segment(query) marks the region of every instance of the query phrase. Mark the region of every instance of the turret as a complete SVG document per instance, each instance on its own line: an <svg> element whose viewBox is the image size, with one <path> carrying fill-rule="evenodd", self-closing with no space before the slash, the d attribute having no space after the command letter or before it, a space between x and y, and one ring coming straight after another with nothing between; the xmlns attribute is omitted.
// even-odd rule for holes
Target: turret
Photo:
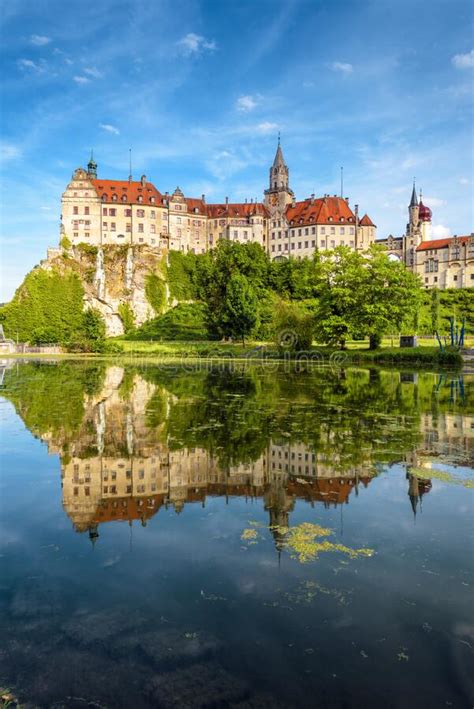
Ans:
<svg viewBox="0 0 474 709"><path fill-rule="evenodd" d="M410 203L408 208L409 216L409 231L413 233L413 230L417 228L418 224L419 216L419 206L414 180Z"/></svg>
<svg viewBox="0 0 474 709"><path fill-rule="evenodd" d="M97 177L97 165L93 157L93 150L91 150L91 156L87 166L87 173L88 177L96 179Z"/></svg>

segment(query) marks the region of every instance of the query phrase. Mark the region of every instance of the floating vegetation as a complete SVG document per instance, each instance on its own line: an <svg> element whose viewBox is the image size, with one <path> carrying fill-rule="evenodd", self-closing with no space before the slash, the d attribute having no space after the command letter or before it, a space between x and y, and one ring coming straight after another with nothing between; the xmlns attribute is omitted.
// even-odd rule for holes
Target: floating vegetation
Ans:
<svg viewBox="0 0 474 709"><path fill-rule="evenodd" d="M449 472L440 470L435 468L411 468L410 473L420 478L430 480L435 479L443 483L461 485L469 489L474 489L474 478L463 478L456 476Z"/></svg>
<svg viewBox="0 0 474 709"><path fill-rule="evenodd" d="M286 592L284 595L289 602L293 604L311 604L317 595L321 594L333 596L340 605L348 605L350 601L351 590L343 591L345 590L331 589L324 586L315 581L306 580L299 584L297 588L291 592Z"/></svg>
<svg viewBox="0 0 474 709"><path fill-rule="evenodd" d="M354 549L338 543L331 542L324 538L329 536L334 533L331 529L322 527L318 525L306 522L292 528L277 526L271 527L272 531L277 533L283 537L283 544L290 552L290 556L297 559L301 563L307 563L316 560L321 552L338 552L346 554L351 558L355 558L363 556L368 557L372 556L375 552L371 549L366 548Z"/></svg>
<svg viewBox="0 0 474 709"><path fill-rule="evenodd" d="M256 530L251 528L246 528L248 529L244 529L241 535L241 540L246 541L252 541L256 542L258 538L258 534Z"/></svg>
<svg viewBox="0 0 474 709"><path fill-rule="evenodd" d="M363 556L369 557L375 554L374 550L366 548L354 549L338 543L331 542L326 538L333 534L333 530L314 524L306 522L294 527L274 526L269 527L273 534L278 536L283 547L289 550L291 558L295 558L301 563L306 563L316 560L321 552L338 552L348 555L351 559ZM241 540L246 541L250 544L256 544L259 538L258 532L253 528L248 527L242 531ZM253 523L256 527L259 523Z"/></svg>

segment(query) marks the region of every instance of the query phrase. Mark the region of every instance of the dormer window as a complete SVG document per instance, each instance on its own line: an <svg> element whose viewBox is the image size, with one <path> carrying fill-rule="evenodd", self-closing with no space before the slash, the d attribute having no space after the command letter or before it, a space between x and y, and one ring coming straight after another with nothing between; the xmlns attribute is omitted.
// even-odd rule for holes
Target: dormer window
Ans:
<svg viewBox="0 0 474 709"><path fill-rule="evenodd" d="M155 198L153 195L150 199L150 201L153 205L155 202Z"/></svg>
<svg viewBox="0 0 474 709"><path fill-rule="evenodd" d="M127 202L127 197L125 193L123 196L122 194L122 202Z"/></svg>
<svg viewBox="0 0 474 709"><path fill-rule="evenodd" d="M142 203L143 199L142 195L139 195L138 198L138 202L141 203Z"/></svg>
<svg viewBox="0 0 474 709"><path fill-rule="evenodd" d="M115 194L112 195L112 199L115 203L117 200L117 195Z"/></svg>
<svg viewBox="0 0 474 709"><path fill-rule="evenodd" d="M107 196L108 195L104 194L102 196L102 201L105 202L107 201Z"/></svg>
<svg viewBox="0 0 474 709"><path fill-rule="evenodd" d="M329 222L332 222L333 221L333 217L331 215L328 219Z"/></svg>

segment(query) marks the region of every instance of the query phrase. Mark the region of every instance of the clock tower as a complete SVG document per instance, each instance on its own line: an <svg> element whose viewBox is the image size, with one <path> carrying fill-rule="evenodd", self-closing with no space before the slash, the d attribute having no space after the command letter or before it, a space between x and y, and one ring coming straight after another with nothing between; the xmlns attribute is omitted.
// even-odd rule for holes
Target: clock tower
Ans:
<svg viewBox="0 0 474 709"><path fill-rule="evenodd" d="M281 215L283 214L288 204L292 202L294 195L293 191L289 187L289 170L284 160L280 142L280 137L278 137L278 144L276 154L274 160L269 172L269 189L265 190L265 205L272 216Z"/></svg>

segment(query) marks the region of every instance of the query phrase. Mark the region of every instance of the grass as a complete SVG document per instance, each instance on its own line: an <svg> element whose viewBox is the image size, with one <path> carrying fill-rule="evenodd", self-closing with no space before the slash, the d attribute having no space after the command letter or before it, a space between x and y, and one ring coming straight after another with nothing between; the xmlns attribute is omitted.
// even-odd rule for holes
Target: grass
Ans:
<svg viewBox="0 0 474 709"><path fill-rule="evenodd" d="M163 341L159 342L139 340L132 341L124 338L115 338L114 342L118 344L124 354L151 356L161 358L218 358L268 360L287 359L288 356L271 343L256 342L250 343L244 348L241 344L204 341ZM332 347L314 345L307 353L308 359L336 364L363 363L394 363L433 366L433 365L458 367L462 365L461 355L455 351L440 352L439 347L427 342L415 348L404 348L383 346L380 350L371 351L359 342L351 342L345 351Z"/></svg>

